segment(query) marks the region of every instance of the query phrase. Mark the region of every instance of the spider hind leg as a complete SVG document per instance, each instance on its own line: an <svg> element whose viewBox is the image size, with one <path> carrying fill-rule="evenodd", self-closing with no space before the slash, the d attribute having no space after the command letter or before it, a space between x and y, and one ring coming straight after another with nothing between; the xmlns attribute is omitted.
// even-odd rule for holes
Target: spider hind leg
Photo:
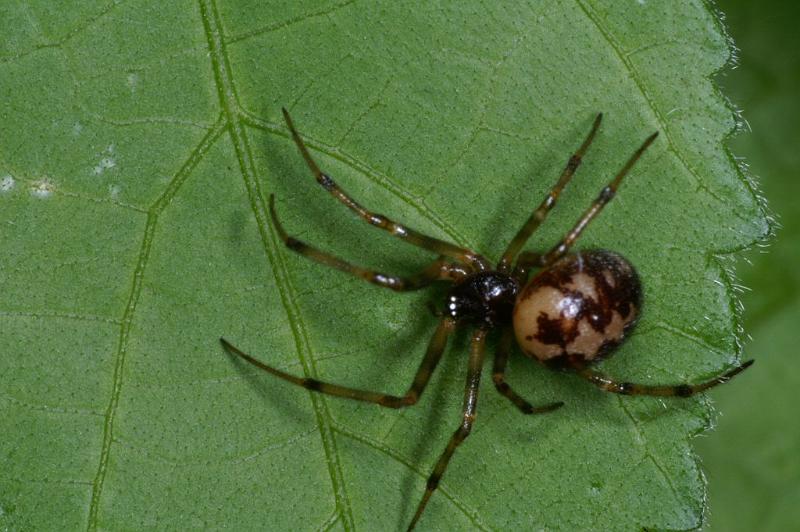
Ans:
<svg viewBox="0 0 800 532"><path fill-rule="evenodd" d="M601 389L613 393L628 395L666 396L689 397L713 387L725 383L752 365L755 360L749 360L714 378L702 383L695 384L647 385L617 381L600 372L585 368L579 371L579 375Z"/></svg>

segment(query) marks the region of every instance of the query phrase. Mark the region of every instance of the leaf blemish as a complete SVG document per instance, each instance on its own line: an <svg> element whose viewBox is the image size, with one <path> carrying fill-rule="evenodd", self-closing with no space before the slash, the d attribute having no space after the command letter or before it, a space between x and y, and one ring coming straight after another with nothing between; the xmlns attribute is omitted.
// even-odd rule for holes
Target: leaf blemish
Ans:
<svg viewBox="0 0 800 532"><path fill-rule="evenodd" d="M110 144L104 153L105 157L103 157L93 169L93 173L96 175L102 174L105 170L110 169L116 167L116 163L115 159L111 156L114 151L114 145Z"/></svg>
<svg viewBox="0 0 800 532"><path fill-rule="evenodd" d="M138 84L139 79L139 75L135 73L129 73L127 77L127 83L129 87L132 94L136 92L136 88Z"/></svg>
<svg viewBox="0 0 800 532"><path fill-rule="evenodd" d="M0 192L7 192L13 189L15 185L15 179L10 175L5 175L0 182Z"/></svg>
<svg viewBox="0 0 800 532"><path fill-rule="evenodd" d="M42 198L46 198L50 196L54 189L54 185L47 179L43 179L41 180L33 182L30 189L31 193L34 197Z"/></svg>

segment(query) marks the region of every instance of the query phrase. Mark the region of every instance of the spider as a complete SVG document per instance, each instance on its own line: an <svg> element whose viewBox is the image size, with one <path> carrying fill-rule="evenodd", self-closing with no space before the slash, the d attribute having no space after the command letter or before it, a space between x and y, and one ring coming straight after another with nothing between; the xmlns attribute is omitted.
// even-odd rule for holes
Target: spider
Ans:
<svg viewBox="0 0 800 532"><path fill-rule="evenodd" d="M433 309L440 320L406 395L398 396L358 389L292 375L257 360L221 338L223 348L278 378L315 392L372 403L394 409L415 405L423 393L454 329L470 325L472 329L461 421L427 479L425 492L407 529L414 529L458 446L469 436L475 420L486 338L497 329L500 336L494 360L492 378L497 391L511 401L523 414L547 413L564 405L560 401L535 407L515 392L505 381L505 372L514 337L524 354L552 369L569 370L603 390L617 394L688 397L729 380L754 363L748 361L701 384L646 385L618 381L592 368L594 363L606 357L629 336L637 322L643 302L640 279L631 263L619 254L608 250L570 251L578 237L616 193L624 177L658 136L658 131L649 136L602 191L561 241L544 253L519 252L556 203L562 191L575 173L601 125L602 113L597 115L586 138L569 160L555 185L510 242L496 266L479 253L423 234L361 206L318 167L296 129L288 112L283 108L283 116L300 153L319 184L365 221L409 243L437 254L438 258L421 271L403 278L355 266L286 234L275 212L274 195L270 195L269 206L272 223L283 243L291 250L321 264L346 272L374 284L400 292L420 289L438 281L451 284L442 309Z"/></svg>

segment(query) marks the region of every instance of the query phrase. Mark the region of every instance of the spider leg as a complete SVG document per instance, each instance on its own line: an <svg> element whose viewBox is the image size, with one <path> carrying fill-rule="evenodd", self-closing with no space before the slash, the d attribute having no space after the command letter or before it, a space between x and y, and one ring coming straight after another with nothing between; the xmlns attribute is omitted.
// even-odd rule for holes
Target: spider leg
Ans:
<svg viewBox="0 0 800 532"><path fill-rule="evenodd" d="M493 370L493 380L496 388L499 393L507 398L524 414L546 413L561 407L564 403L560 401L551 403L540 407L534 407L512 390L510 386L504 380L506 367L513 340L513 328L507 327L503 332L496 351L495 356Z"/></svg>
<svg viewBox="0 0 800 532"><path fill-rule="evenodd" d="M645 140L615 177L607 186L603 188L598 196L589 208L585 212L575 225L562 240L547 252L542 259L542 265L550 265L566 253L582 232L592 220L614 196L622 180L658 135L657 131Z"/></svg>
<svg viewBox="0 0 800 532"><path fill-rule="evenodd" d="M270 195L269 206L273 223L283 243L290 249L314 261L353 275L371 283L397 291L408 291L420 289L436 281L455 281L466 277L469 273L466 267L459 264L454 264L441 257L416 274L406 277L392 276L351 264L335 256L317 249L299 240L287 235L277 216L274 205L274 195Z"/></svg>
<svg viewBox="0 0 800 532"><path fill-rule="evenodd" d="M484 329L477 329L472 335L462 413L462 421L458 428L451 437L448 444L438 460L426 483L426 489L413 518L407 530L410 532L414 528L425 508L432 494L436 490L441 479L455 450L469 435L475 419L480 380L485 350L485 341L488 331Z"/></svg>
<svg viewBox="0 0 800 532"><path fill-rule="evenodd" d="M602 120L602 113L599 113L595 119L591 130L579 148L569 159L559 179L549 192L547 196L532 214L511 241L498 264L498 271L507 272L516 255L525 244L531 235L544 220L549 212L555 205L563 189L571 179L580 164L585 153L593 140Z"/></svg>
<svg viewBox="0 0 800 532"><path fill-rule="evenodd" d="M265 364L245 353L228 342L223 338L219 339L226 351L237 355L251 364L279 378L312 391L323 393L329 395L373 403L390 408L400 408L415 404L423 392L436 366L440 360L450 334L455 327L455 322L450 319L442 319L439 324L430 341L426 353L406 394L401 397L370 391L351 388L324 382L310 378L297 377Z"/></svg>
<svg viewBox="0 0 800 532"><path fill-rule="evenodd" d="M728 381L752 365L754 361L749 360L711 380L699 384L653 385L645 385L626 382L618 382L603 374L586 368L578 371L579 375L593 384L606 391L626 395L671 396L688 397Z"/></svg>
<svg viewBox="0 0 800 532"><path fill-rule="evenodd" d="M515 267L515 273L517 277L523 285L527 282L528 274L530 269L536 267L541 267L543 264L542 255L539 253L530 251L526 251L519 254Z"/></svg>
<svg viewBox="0 0 800 532"><path fill-rule="evenodd" d="M318 183L342 203L352 210L368 223L389 232L393 235L406 241L411 244L434 252L440 255L447 256L473 266L478 270L485 270L490 268L489 262L482 256L472 251L439 239L425 235L391 220L383 215L371 212L363 207L340 188L330 176L322 172L312 157L297 131L287 110L282 108L283 115L294 141Z"/></svg>

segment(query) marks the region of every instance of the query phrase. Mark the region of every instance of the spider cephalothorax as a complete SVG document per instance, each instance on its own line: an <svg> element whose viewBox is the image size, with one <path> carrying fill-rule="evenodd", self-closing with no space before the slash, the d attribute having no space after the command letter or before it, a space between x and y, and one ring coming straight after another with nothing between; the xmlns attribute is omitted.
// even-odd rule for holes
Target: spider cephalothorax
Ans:
<svg viewBox="0 0 800 532"><path fill-rule="evenodd" d="M462 281L452 287L447 296L444 314L460 322L468 322L472 324L492 328L508 322L512 314L520 286L518 280L511 276L497 271L486 271L470 275Z"/></svg>
<svg viewBox="0 0 800 532"><path fill-rule="evenodd" d="M599 127L603 115L598 115L586 139L571 157L554 187L517 233L494 268L480 253L425 235L362 207L318 168L284 108L283 113L291 135L314 176L326 190L370 224L439 256L426 269L405 278L358 267L287 235L277 218L272 195L269 207L274 229L289 249L320 263L347 272L371 283L397 291L417 290L438 281L452 283L442 310L437 312L440 320L406 395L398 396L346 387L309 378L294 376L255 359L221 338L225 348L256 366L284 380L316 392L368 402L391 408L401 408L415 404L424 390L445 349L449 335L458 327L473 327L465 388L462 419L427 480L425 492L407 529L415 527L457 447L468 437L475 419L486 337L491 331L499 331L500 337L495 355L492 379L498 392L510 400L524 414L551 412L564 404L559 401L535 407L512 390L505 380L505 372L514 337L525 354L549 367L571 370L603 390L620 394L686 397L727 381L748 367L751 360L701 384L647 385L617 381L591 368L592 363L607 355L629 335L642 309L642 293L639 278L630 262L615 252L600 250L573 253L569 250L589 223L615 195L621 181L658 135L650 135L565 236L545 254L520 250L546 217L580 164Z"/></svg>

